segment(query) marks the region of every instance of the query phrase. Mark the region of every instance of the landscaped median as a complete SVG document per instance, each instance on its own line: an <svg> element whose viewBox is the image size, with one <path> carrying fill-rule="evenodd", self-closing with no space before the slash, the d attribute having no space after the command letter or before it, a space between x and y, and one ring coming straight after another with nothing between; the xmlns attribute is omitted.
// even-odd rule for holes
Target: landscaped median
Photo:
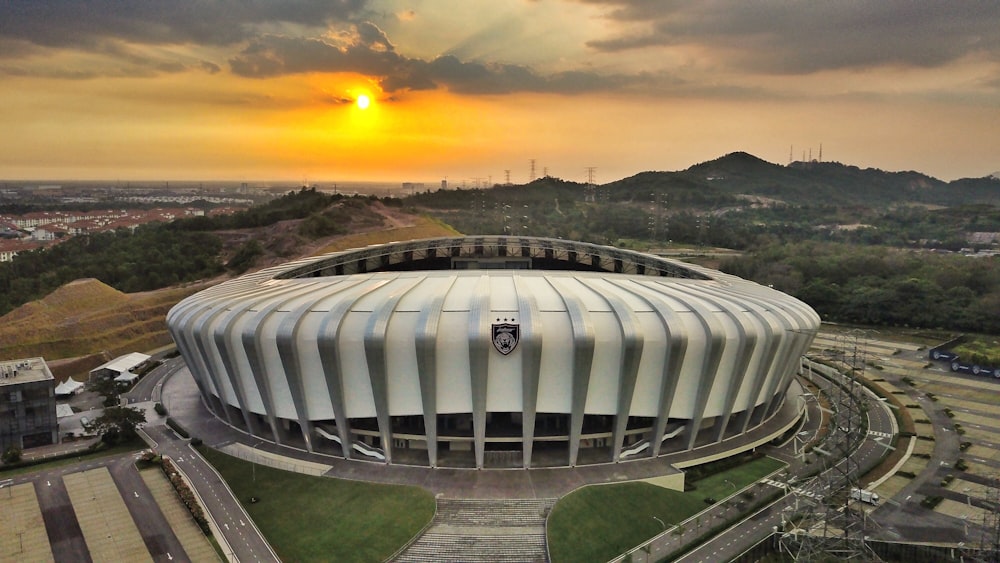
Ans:
<svg viewBox="0 0 1000 563"><path fill-rule="evenodd" d="M682 522L707 508L718 499L723 499L783 467L783 463L775 459L762 457L701 479L694 483L694 489L686 492L678 492L643 482L633 482L587 486L565 496L553 508L547 523L547 536L550 555L553 563L605 562L629 550L662 532L666 528ZM743 492L730 502L752 502L753 498L743 498ZM714 522L698 522L703 531L707 531ZM697 528L684 533L698 533ZM756 491L747 495L756 495Z"/></svg>
<svg viewBox="0 0 1000 563"><path fill-rule="evenodd" d="M433 494L415 486L387 485L298 474L244 461L206 447L199 447L199 451L220 473L280 558L285 561L313 561L364 562L385 560L418 533L433 517L435 506Z"/></svg>

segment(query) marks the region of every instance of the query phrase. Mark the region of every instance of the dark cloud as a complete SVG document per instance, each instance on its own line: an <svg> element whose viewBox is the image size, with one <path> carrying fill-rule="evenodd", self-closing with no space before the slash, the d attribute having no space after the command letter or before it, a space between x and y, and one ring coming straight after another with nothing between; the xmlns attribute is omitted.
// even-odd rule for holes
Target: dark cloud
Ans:
<svg viewBox="0 0 1000 563"><path fill-rule="evenodd" d="M610 6L609 19L630 24L629 31L587 43L594 49L610 52L657 46L686 45L698 47L720 63L777 73L806 73L830 69L863 68L885 65L932 67L945 64L970 54L982 54L1000 60L1000 3L984 1L954 2L926 2L910 0L859 0L847 2L800 2L787 0L727 1L720 0L651 2L644 0L584 0L590 3ZM646 32L635 32L635 26L646 26Z"/></svg>
<svg viewBox="0 0 1000 563"><path fill-rule="evenodd" d="M221 67L216 64L209 61L202 60L199 65L201 69L210 74L216 74L222 71Z"/></svg>
<svg viewBox="0 0 1000 563"><path fill-rule="evenodd" d="M48 47L71 47L89 49L110 39L147 44L175 44L228 45L243 41L252 36L254 25L284 23L323 27L331 22L348 20L363 7L364 0L172 0L168 2L152 0L7 0L0 9L0 31L7 39L16 39Z"/></svg>
<svg viewBox="0 0 1000 563"><path fill-rule="evenodd" d="M498 94L520 92L578 93L603 90L626 84L632 79L622 76L609 76L583 71L564 72L546 76L539 74L529 67L521 65L462 61L453 55L444 55L430 61L411 58L399 54L387 36L374 24L367 22L355 26L352 33L345 33L332 40L266 35L252 40L243 51L229 61L231 71L241 76L263 78L287 74L311 72L354 72L379 77L384 91L423 90L445 87L454 92L472 94Z"/></svg>

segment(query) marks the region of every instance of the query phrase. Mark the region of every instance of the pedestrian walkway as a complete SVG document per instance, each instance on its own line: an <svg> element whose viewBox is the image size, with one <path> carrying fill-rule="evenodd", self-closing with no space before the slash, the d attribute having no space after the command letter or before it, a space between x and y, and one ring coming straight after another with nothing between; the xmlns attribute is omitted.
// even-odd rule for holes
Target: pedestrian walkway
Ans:
<svg viewBox="0 0 1000 563"><path fill-rule="evenodd" d="M439 562L500 563L545 562L547 558L545 535L545 519L557 499L524 500L520 499L438 499L437 512L427 531L394 560L398 563L435 563Z"/></svg>

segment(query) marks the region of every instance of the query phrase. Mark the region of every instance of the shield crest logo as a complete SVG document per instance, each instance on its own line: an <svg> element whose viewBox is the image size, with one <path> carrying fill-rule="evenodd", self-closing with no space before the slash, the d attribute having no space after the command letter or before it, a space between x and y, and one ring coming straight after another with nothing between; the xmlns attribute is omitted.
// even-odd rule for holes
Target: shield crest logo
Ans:
<svg viewBox="0 0 1000 563"><path fill-rule="evenodd" d="M519 325L510 323L499 323L492 325L492 340L495 348L503 355L508 355L514 350L519 341Z"/></svg>

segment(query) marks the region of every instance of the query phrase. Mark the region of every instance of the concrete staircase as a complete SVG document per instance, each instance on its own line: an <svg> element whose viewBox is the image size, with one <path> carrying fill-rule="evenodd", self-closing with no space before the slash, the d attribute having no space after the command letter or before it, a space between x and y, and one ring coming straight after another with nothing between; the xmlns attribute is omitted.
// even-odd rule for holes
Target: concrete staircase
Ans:
<svg viewBox="0 0 1000 563"><path fill-rule="evenodd" d="M437 563L441 562L502 563L546 562L545 519L556 499L521 500L517 499L480 500L476 499L438 499L436 516L424 534L394 560L398 563Z"/></svg>

